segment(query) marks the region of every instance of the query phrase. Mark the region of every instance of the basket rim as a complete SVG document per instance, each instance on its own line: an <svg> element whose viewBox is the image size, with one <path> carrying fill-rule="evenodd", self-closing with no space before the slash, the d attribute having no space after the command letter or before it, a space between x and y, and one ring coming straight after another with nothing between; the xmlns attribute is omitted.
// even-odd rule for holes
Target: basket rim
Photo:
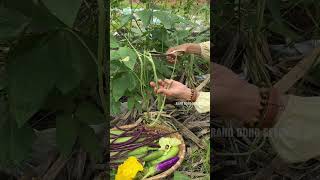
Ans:
<svg viewBox="0 0 320 180"><path fill-rule="evenodd" d="M145 179L146 180L157 180L165 178L172 174L175 170L179 168L185 157L186 152L186 148L184 140L181 134L177 132L169 135L171 136L169 137L174 137L178 138L181 142L181 143L179 146L179 151L178 155L179 159L172 167L167 170L156 175ZM163 131L171 132L175 131L172 128L164 125L159 125L149 126L146 124L142 124L144 127L154 129L159 129ZM131 128L135 126L138 126L139 124L134 123L132 124L131 124L119 126L119 128L126 129ZM112 128L110 129L116 129L116 127Z"/></svg>

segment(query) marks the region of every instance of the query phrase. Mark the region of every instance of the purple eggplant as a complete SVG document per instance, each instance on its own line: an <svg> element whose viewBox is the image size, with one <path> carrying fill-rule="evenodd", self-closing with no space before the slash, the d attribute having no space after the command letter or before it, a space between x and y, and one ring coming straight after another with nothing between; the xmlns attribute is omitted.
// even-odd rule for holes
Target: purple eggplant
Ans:
<svg viewBox="0 0 320 180"><path fill-rule="evenodd" d="M151 166L148 170L143 178L144 179L148 177L152 176L160 172L165 171L172 167L173 166L178 162L179 158L180 157L176 156L174 157L161 162L158 164L154 166Z"/></svg>
<svg viewBox="0 0 320 180"><path fill-rule="evenodd" d="M176 156L172 158L171 158L160 163L156 166L157 171L165 171L172 167L174 165L178 162L179 158L180 157Z"/></svg>

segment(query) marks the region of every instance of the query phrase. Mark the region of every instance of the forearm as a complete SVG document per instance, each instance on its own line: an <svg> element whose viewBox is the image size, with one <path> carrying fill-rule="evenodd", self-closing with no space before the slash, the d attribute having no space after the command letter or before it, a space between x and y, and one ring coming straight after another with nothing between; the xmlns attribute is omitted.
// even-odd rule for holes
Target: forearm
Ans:
<svg viewBox="0 0 320 180"><path fill-rule="evenodd" d="M201 56L205 59L208 60L210 60L210 43L208 40L207 42L197 43L187 43L186 46L186 53L189 54L193 54Z"/></svg>
<svg viewBox="0 0 320 180"><path fill-rule="evenodd" d="M201 48L200 44L196 43L187 43L186 46L187 46L186 49L186 53L188 54L192 54L199 55L200 57L201 53Z"/></svg>

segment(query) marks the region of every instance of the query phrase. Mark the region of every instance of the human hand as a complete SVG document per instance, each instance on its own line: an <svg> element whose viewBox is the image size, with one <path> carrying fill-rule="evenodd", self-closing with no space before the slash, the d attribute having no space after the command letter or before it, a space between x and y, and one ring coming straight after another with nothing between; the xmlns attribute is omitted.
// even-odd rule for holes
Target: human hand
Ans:
<svg viewBox="0 0 320 180"><path fill-rule="evenodd" d="M191 89L189 88L185 85L177 81L173 80L166 79L164 80L158 80L158 88L155 82L150 82L150 85L154 88L154 92L157 94L161 94L165 95L169 97L177 98L178 99L187 101L190 100L191 96Z"/></svg>
<svg viewBox="0 0 320 180"><path fill-rule="evenodd" d="M237 74L225 67L215 63L212 63L213 79L213 95L214 113L219 115L227 117L233 117L242 121L242 123L248 123L257 121L262 107L260 104L261 99L259 93L259 89L255 86L245 81L240 79Z"/></svg>
<svg viewBox="0 0 320 180"><path fill-rule="evenodd" d="M175 63L176 60L178 56L186 53L193 54L201 54L201 48L199 44L193 43L186 43L173 47L169 48L166 53L168 55L167 58L168 62L171 63Z"/></svg>

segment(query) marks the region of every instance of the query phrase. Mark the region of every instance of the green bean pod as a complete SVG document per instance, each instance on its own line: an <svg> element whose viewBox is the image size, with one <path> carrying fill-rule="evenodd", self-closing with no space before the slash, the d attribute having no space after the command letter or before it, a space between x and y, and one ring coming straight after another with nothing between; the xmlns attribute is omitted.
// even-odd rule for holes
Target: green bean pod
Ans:
<svg viewBox="0 0 320 180"><path fill-rule="evenodd" d="M111 135L122 135L120 134L124 133L124 131L116 129L111 129L110 132Z"/></svg>
<svg viewBox="0 0 320 180"><path fill-rule="evenodd" d="M134 150L129 152L128 155L128 156L132 156L144 154L144 155L147 154L148 151L153 150L158 150L158 148L154 148L147 146L144 146L140 147Z"/></svg>
<svg viewBox="0 0 320 180"><path fill-rule="evenodd" d="M159 158L150 162L151 165L154 165L166 160L176 156L179 152L179 146L172 146L168 152Z"/></svg>
<svg viewBox="0 0 320 180"><path fill-rule="evenodd" d="M153 152L142 158L143 161L152 161L157 159L161 157L165 152L164 150L161 150Z"/></svg>
<svg viewBox="0 0 320 180"><path fill-rule="evenodd" d="M110 144L111 142L118 143L122 143L126 142L132 138L133 137L119 137L119 138L115 140L115 142L114 139L110 139Z"/></svg>

